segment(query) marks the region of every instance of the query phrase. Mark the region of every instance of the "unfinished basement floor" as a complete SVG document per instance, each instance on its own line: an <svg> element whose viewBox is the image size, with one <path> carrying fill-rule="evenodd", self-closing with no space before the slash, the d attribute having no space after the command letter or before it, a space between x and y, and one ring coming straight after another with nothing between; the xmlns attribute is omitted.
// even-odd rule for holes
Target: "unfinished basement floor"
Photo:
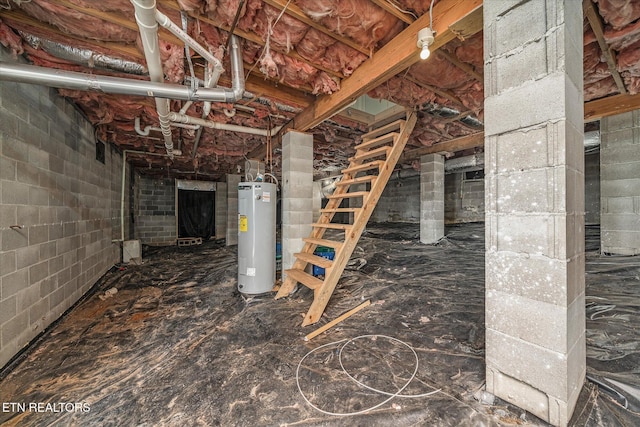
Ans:
<svg viewBox="0 0 640 427"><path fill-rule="evenodd" d="M271 295L243 299L236 289L236 248L211 241L200 246L151 248L144 255L144 265L115 268L104 276L93 291L1 374L0 402L27 404L26 410L1 411L0 422L8 425L271 426L458 426L547 425L537 418L505 402L482 394L484 379L484 224L448 226L445 239L433 246L419 244L418 224L381 224L368 227L320 323L303 329L299 326L311 300L311 292L304 287L287 299L275 301ZM580 426L639 426L640 420L640 257L608 257L599 253L599 228L587 227L587 352L588 376L571 425ZM306 343L302 337L368 299L372 304L327 332ZM359 386L346 375L393 396L408 382L415 375L402 394L427 396L395 399ZM84 410L66 412L64 404L47 408L45 403L85 403ZM365 335L383 335L356 339L339 350L344 343L322 345ZM328 413L364 413L348 416L329 415L311 407L299 389L313 405ZM29 410L28 403L42 403L38 410Z"/></svg>

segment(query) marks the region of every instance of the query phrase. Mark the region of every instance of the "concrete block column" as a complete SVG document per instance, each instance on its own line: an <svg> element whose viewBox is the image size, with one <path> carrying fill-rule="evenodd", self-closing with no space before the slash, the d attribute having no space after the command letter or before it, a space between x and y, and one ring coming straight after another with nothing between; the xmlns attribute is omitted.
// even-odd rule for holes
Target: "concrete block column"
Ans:
<svg viewBox="0 0 640 427"><path fill-rule="evenodd" d="M227 199L228 195L227 182L216 182L215 203L215 237L218 239L226 238L227 229L228 203Z"/></svg>
<svg viewBox="0 0 640 427"><path fill-rule="evenodd" d="M241 181L241 176L234 174L227 174L227 211L226 242L226 246L237 245L238 243L238 185Z"/></svg>
<svg viewBox="0 0 640 427"><path fill-rule="evenodd" d="M640 254L640 110L601 119L601 139L600 160L601 182L601 250L605 253L627 255L635 255Z"/></svg>
<svg viewBox="0 0 640 427"><path fill-rule="evenodd" d="M585 333L584 238L584 150L583 145L582 2L570 0L530 0L521 2L489 1L484 3L485 117L486 319L486 389L501 398L517 405L556 426L567 426L584 382L586 367Z"/></svg>
<svg viewBox="0 0 640 427"><path fill-rule="evenodd" d="M293 131L289 131L284 135L282 143L282 258L283 280L285 277L284 270L291 268L295 260L293 254L300 251L304 243L302 239L310 235L313 216L313 135Z"/></svg>
<svg viewBox="0 0 640 427"><path fill-rule="evenodd" d="M445 215L444 192L444 181L445 177L444 164L444 157L439 154L429 154L421 157L420 170L420 238L421 243L430 244L436 242L444 236L444 219Z"/></svg>

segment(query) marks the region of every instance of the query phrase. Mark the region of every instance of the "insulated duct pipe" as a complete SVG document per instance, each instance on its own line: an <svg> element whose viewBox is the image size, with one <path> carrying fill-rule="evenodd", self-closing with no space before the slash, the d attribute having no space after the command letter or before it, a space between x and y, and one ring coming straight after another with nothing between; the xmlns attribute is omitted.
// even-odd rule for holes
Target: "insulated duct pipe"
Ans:
<svg viewBox="0 0 640 427"><path fill-rule="evenodd" d="M135 17L139 28L144 51L151 82L164 83L164 74L161 62L157 32L158 27L155 18L156 4L155 0L131 0L135 10ZM165 98L155 98L156 108L158 115L161 129L164 139L166 151L170 158L173 158L173 145L170 121L168 117L170 110L169 100Z"/></svg>
<svg viewBox="0 0 640 427"><path fill-rule="evenodd" d="M92 68L98 68L123 72L131 74L143 75L147 73L146 67L139 63L118 58L99 53L86 49L74 47L20 31L19 32L27 42L31 46L35 49L41 49L54 56L63 59Z"/></svg>

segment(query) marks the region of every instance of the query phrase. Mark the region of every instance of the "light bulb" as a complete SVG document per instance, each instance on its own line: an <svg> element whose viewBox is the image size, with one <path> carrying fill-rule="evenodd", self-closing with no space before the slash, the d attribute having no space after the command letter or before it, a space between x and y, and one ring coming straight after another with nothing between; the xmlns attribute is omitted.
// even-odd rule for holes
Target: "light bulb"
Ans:
<svg viewBox="0 0 640 427"><path fill-rule="evenodd" d="M428 46L425 42L425 44L423 44L420 54L421 61L422 60L426 60L430 55L430 51Z"/></svg>

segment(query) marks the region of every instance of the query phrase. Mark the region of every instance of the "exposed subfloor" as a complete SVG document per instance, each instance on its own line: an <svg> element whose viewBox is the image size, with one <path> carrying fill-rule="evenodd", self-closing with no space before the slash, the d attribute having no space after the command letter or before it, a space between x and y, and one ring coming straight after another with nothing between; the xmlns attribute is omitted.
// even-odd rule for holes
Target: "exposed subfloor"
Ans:
<svg viewBox="0 0 640 427"><path fill-rule="evenodd" d="M12 411L0 412L0 421L12 425L105 425L178 426L201 425L244 426L300 425L309 426L461 426L546 425L543 421L501 400L484 395L484 224L466 224L447 227L447 237L436 245L420 245L418 224L381 224L368 227L320 323L304 328L299 327L313 295L305 287L286 299L275 301L271 295L245 298L236 291L236 248L212 241L196 246L147 249L143 265L115 268L102 278L95 291L54 326L4 373L0 385L0 402L26 405L24 413L15 404ZM572 424L592 426L640 426L640 258L603 256L598 253L598 228L587 227L587 359L589 380L585 383ZM313 408L303 399L297 385L314 405L327 412L342 413L361 412L390 398L358 386L344 372L373 387L395 395L414 373L417 356L418 366L415 377L402 394L434 393L426 397L393 399L374 410L351 416L328 415ZM369 298L373 304L308 343L302 337ZM411 345L416 355L402 343L385 337L357 339L338 351L341 344L329 345L307 356L296 375L299 362L310 350L335 341L372 334L392 337ZM29 407L29 403L64 403L86 403L85 411L66 411L68 405ZM115 286L117 293L104 295Z"/></svg>

